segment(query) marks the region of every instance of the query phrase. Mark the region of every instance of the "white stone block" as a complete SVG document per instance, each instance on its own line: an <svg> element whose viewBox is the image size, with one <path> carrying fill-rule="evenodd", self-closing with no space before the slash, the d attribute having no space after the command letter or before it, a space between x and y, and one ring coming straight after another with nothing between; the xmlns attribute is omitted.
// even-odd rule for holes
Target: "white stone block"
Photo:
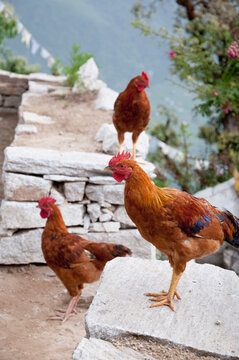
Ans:
<svg viewBox="0 0 239 360"><path fill-rule="evenodd" d="M93 241L100 242L104 241L105 242L116 244L121 244L130 248L133 253L132 257L139 257L149 259L155 259L156 254L155 247L150 243L144 240L139 233L137 229L124 230L120 230L116 232L106 233L105 229L101 232L93 232L89 231L85 236L85 238Z"/></svg>
<svg viewBox="0 0 239 360"><path fill-rule="evenodd" d="M120 223L118 222L105 222L99 223L101 222L95 222L97 223L90 224L90 226L89 230L93 232L105 232L109 233L114 232L118 232L120 227Z"/></svg>
<svg viewBox="0 0 239 360"><path fill-rule="evenodd" d="M116 184L116 180L112 177L114 176L93 176L89 178L89 183L94 184L102 185L106 185L110 184L111 185Z"/></svg>
<svg viewBox="0 0 239 360"><path fill-rule="evenodd" d="M43 175L43 177L44 179L53 181L58 182L72 182L79 181L84 182L88 181L88 177L78 176L74 176L60 175L56 175L52 174L54 175Z"/></svg>
<svg viewBox="0 0 239 360"><path fill-rule="evenodd" d="M136 226L132 221L127 214L127 213L124 206L120 206L115 210L113 218L114 221L117 221L131 228L135 228Z"/></svg>
<svg viewBox="0 0 239 360"><path fill-rule="evenodd" d="M239 358L238 326L239 310L239 279L235 273L212 265L205 264L201 265L194 262L189 263L178 285L177 289L182 298L179 302L176 298L174 301L176 313L166 306L162 307L148 308L151 303L144 294L148 292L157 293L164 289L168 290L172 272L168 261L151 261L126 257L128 258L117 258L107 263L96 295L86 315L86 331L89 337L98 338L105 340L109 340L118 336L123 336L127 341L127 336L139 336L147 340L153 339L157 343L173 344L179 347L191 349L206 354L216 355L221 358ZM143 312L143 316L137 316Z"/></svg>
<svg viewBox="0 0 239 360"><path fill-rule="evenodd" d="M113 217L113 213L111 212L107 213L105 213L100 215L99 220L101 222L106 222L111 221Z"/></svg>
<svg viewBox="0 0 239 360"><path fill-rule="evenodd" d="M96 141L102 142L102 148L103 152L108 153L113 155L118 153L119 145L118 141L117 132L113 124L103 124L98 131L95 137ZM136 144L136 156L145 159L149 149L149 137L144 130L140 135ZM132 153L133 146L132 139L132 133L125 133L125 138L124 143L122 147L122 150Z"/></svg>
<svg viewBox="0 0 239 360"><path fill-rule="evenodd" d="M89 339L83 338L74 351L72 360L154 360L151 356L144 357L146 356L138 352L132 349L124 347L117 348L111 343L103 340L92 338Z"/></svg>
<svg viewBox="0 0 239 360"><path fill-rule="evenodd" d="M52 182L44 179L40 177L24 175L20 174L13 173L9 173L5 172L3 177L4 189L4 193L5 199L16 201L38 201L43 197L48 196L52 185Z"/></svg>
<svg viewBox="0 0 239 360"><path fill-rule="evenodd" d="M67 200L71 202L81 201L82 200L84 196L85 182L67 182L65 183L64 184L64 193Z"/></svg>
<svg viewBox="0 0 239 360"><path fill-rule="evenodd" d="M29 80L34 81L42 81L49 82L58 83L63 85L66 79L66 76L56 76L44 73L33 73L29 74Z"/></svg>
<svg viewBox="0 0 239 360"><path fill-rule="evenodd" d="M97 97L95 101L95 108L97 109L109 111L114 109L114 104L117 97L118 97L119 93L107 87L101 87L99 91Z"/></svg>
<svg viewBox="0 0 239 360"><path fill-rule="evenodd" d="M98 219L101 213L100 206L98 203L89 203L91 204L87 205L87 211L89 215L90 219L92 222L96 222Z"/></svg>
<svg viewBox="0 0 239 360"><path fill-rule="evenodd" d="M15 130L15 134L17 135L28 134L36 134L37 132L37 127L33 125L27 124L18 124Z"/></svg>
<svg viewBox="0 0 239 360"><path fill-rule="evenodd" d="M99 70L95 62L93 57L91 57L86 63L79 68L78 73L78 80L75 84L72 90L73 93L83 92L82 82L85 88L92 91L94 90L98 90L101 88L106 86L106 85L103 81L99 80L98 81Z"/></svg>
<svg viewBox="0 0 239 360"><path fill-rule="evenodd" d="M84 229L88 231L90 224L90 218L88 214L86 213L84 216L84 220L83 218L84 224Z"/></svg>
<svg viewBox="0 0 239 360"><path fill-rule="evenodd" d="M2 219L2 226L7 229L24 229L44 227L47 219L41 219L39 208L35 207L39 204L36 202L25 202L7 201L3 201L1 209ZM72 226L83 225L83 218L85 210L84 205L78 204L64 204L59 207L67 227L68 226Z"/></svg>
<svg viewBox="0 0 239 360"><path fill-rule="evenodd" d="M104 170L112 156L98 153L74 152L64 152L53 150L37 148L21 147L16 147L10 146L5 149L4 169L7 171L16 172L27 173L41 175L53 175L80 176L88 177L89 176L105 174Z"/></svg>
<svg viewBox="0 0 239 360"><path fill-rule="evenodd" d="M51 189L50 196L56 200L56 204L59 205L63 204L65 201L65 199L63 195L54 187Z"/></svg>
<svg viewBox="0 0 239 360"><path fill-rule="evenodd" d="M22 231L9 237L0 238L0 264L26 264L35 262L38 263L45 263L42 252L41 247L41 239L42 229L36 229L38 230Z"/></svg>
<svg viewBox="0 0 239 360"><path fill-rule="evenodd" d="M45 124L52 124L56 121L53 121L51 117L47 116L39 115L35 113L25 111L22 115L23 117L23 122L26 124L32 123Z"/></svg>
<svg viewBox="0 0 239 360"><path fill-rule="evenodd" d="M102 204L106 201L112 204L124 204L124 184L116 185L91 185L91 184L86 186L86 195L90 200L95 201L96 201Z"/></svg>

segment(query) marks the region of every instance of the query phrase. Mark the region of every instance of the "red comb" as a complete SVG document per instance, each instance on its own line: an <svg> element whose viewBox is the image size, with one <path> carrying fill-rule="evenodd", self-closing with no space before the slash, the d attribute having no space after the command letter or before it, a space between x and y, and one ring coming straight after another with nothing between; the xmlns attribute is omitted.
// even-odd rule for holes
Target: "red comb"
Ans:
<svg viewBox="0 0 239 360"><path fill-rule="evenodd" d="M131 158L131 154L129 152L125 152L123 151L122 153L118 153L118 155L115 155L109 162L109 166L110 166L119 161L125 159L129 159Z"/></svg>
<svg viewBox="0 0 239 360"><path fill-rule="evenodd" d="M141 75L145 78L146 82L149 83L149 79L147 73L143 71Z"/></svg>
<svg viewBox="0 0 239 360"><path fill-rule="evenodd" d="M40 199L39 202L39 206L42 206L45 202L49 202L54 204L56 201L54 198L50 197L44 197Z"/></svg>

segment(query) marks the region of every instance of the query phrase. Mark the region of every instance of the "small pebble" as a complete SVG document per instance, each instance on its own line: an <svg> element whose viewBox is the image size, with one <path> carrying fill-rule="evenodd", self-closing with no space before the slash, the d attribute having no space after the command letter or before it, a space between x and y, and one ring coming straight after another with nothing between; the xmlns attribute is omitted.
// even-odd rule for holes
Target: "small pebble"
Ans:
<svg viewBox="0 0 239 360"><path fill-rule="evenodd" d="M215 325L221 325L221 321L219 320L218 319L215 323Z"/></svg>

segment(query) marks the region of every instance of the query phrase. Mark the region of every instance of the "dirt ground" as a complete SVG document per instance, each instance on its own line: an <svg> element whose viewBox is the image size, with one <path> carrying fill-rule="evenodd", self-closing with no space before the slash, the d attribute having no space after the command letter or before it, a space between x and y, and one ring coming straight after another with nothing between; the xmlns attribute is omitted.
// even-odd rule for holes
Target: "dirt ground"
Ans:
<svg viewBox="0 0 239 360"><path fill-rule="evenodd" d="M87 285L84 290L78 305L78 314L73 316L63 324L58 321L48 319L56 314L58 309L66 309L69 301L69 297L64 287L47 266L33 264L24 266L0 266L0 356L0 360L71 360L74 349L85 334L84 316L98 287L98 283ZM52 117L55 123L51 125L43 125L35 124L38 129L38 134L20 136L14 140L14 146L24 146L41 147L51 149L60 149L66 151L100 151L100 145L95 142L94 137L98 129L104 122L111 123L111 112L95 111L93 104L95 93L83 95L76 95L58 96L54 95L32 98L29 105L24 110ZM210 357L200 357L188 351L157 344L140 339L132 338L125 340L119 340L114 343L118 347L126 345L161 360L185 360L210 360L216 358ZM3 160L3 149L10 144L14 136L14 130L17 123L17 116L12 114L0 115L0 162L0 177ZM0 201L2 198L2 186L0 186Z"/></svg>

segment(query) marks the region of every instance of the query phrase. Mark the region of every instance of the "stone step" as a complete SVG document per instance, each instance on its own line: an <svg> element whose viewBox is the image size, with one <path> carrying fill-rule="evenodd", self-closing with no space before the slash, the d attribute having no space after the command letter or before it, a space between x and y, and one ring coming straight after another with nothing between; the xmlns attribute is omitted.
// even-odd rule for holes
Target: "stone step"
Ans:
<svg viewBox="0 0 239 360"><path fill-rule="evenodd" d="M201 265L193 262L189 263L178 285L178 291L183 300L174 300L176 312L174 312L168 307L149 308L150 299L143 294L147 292L160 292L168 289L171 277L172 271L167 261L149 260L130 258L117 258L107 264L101 278L101 282L96 295L86 315L86 328L87 336L107 340L120 336L141 336L147 339L153 339L166 344L174 344L182 348L187 348L207 354L235 358L239 358L239 279L235 273L212 265Z"/></svg>

